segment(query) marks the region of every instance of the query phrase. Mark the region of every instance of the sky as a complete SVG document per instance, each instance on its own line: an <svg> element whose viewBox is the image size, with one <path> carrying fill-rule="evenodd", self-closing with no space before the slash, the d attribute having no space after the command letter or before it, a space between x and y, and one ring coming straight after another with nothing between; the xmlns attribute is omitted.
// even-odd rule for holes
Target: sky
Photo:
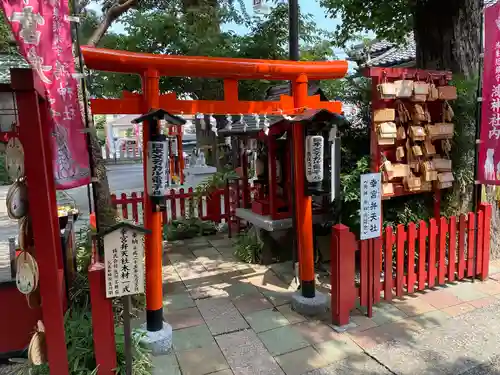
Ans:
<svg viewBox="0 0 500 375"><path fill-rule="evenodd" d="M299 5L302 11L305 11L310 14L317 23L318 28L328 31L334 31L336 26L341 22L337 19L331 19L327 17L324 10L320 7L319 0L299 0ZM231 24L225 24L222 28L226 30L231 30L240 35L247 33L248 29L241 25ZM247 11L249 15L253 15L253 0L244 0ZM111 31L122 33L124 32L123 26L118 23L114 23L111 28ZM347 57L342 49L334 49L334 52L337 57L343 59ZM89 6L90 9L100 12L100 5L92 2ZM280 0L283 1L287 0Z"/></svg>

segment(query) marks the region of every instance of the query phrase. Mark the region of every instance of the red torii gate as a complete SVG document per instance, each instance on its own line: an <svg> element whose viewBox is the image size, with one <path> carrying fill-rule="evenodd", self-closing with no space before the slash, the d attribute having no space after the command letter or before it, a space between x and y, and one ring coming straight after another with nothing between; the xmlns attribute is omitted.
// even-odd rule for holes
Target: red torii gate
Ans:
<svg viewBox="0 0 500 375"><path fill-rule="evenodd" d="M344 77L348 67L346 61L310 62L280 61L232 58L179 56L150 54L97 48L85 46L81 50L88 69L139 74L142 79L143 95L125 93L121 99L91 99L92 114L129 114L146 113L152 109L163 109L173 114L269 114L273 113L298 114L306 108L313 109L326 109L335 113L341 113L342 106L340 102L321 102L319 95L308 96L308 80L336 79ZM312 209L311 198L304 195L305 168L304 163L304 125L299 123L293 127L292 134L294 145L295 214L300 266L300 274L303 296L311 298L315 296L315 284L312 225ZM144 202L144 226L153 232L146 239L146 290L148 321L148 330L158 330L162 328L157 319L162 319L162 238L161 215L152 212L150 199L145 193ZM224 100L219 101L205 100L178 100L175 93L160 95L159 88L160 76L182 76L224 79ZM239 101L238 96L238 80L292 80L293 96L282 95L279 101ZM147 145L149 134L144 123L143 132L143 151L145 164L147 159Z"/></svg>

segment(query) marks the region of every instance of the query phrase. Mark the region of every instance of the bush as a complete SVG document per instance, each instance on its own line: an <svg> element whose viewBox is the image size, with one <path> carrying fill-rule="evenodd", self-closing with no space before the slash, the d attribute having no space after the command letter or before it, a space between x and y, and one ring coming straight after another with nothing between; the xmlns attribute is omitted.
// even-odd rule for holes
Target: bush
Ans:
<svg viewBox="0 0 500 375"><path fill-rule="evenodd" d="M236 258L246 263L259 263L260 261L263 245L259 241L256 235L249 231L241 234L237 237L236 241L234 254Z"/></svg>
<svg viewBox="0 0 500 375"><path fill-rule="evenodd" d="M214 223L210 221L203 221L197 218L189 218L182 220L173 220L171 223L164 226L164 236L168 241L172 241L181 240L192 238L199 236L212 235L216 233L217 231Z"/></svg>
<svg viewBox="0 0 500 375"><path fill-rule="evenodd" d="M65 313L65 330L70 372L71 375L92 375L97 374L96 364L94 354L92 323L91 312L74 308ZM134 360L133 367L133 375L147 375L151 374L152 363L147 350L140 345L140 336L135 334L132 337L132 344ZM115 327L115 335L117 354L117 375L125 374L124 334L122 327ZM27 369L32 371L23 371L27 374L30 373L34 375L49 375L49 368L46 364L42 366L28 366Z"/></svg>

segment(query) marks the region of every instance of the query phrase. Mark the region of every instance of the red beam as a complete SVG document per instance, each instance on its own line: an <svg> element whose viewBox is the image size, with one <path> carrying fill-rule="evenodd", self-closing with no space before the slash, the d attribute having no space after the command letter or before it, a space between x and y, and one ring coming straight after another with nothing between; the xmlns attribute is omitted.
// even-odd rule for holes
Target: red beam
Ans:
<svg viewBox="0 0 500 375"><path fill-rule="evenodd" d="M310 80L330 79L343 78L347 72L348 66L347 61L342 60L328 61L300 62L281 60L267 60L232 58L168 55L141 53L82 46L81 48L86 65L90 69L112 72L142 74L148 70L157 70L161 76L192 77L248 79L258 79L289 80L294 79L301 74L306 74Z"/></svg>
<svg viewBox="0 0 500 375"><path fill-rule="evenodd" d="M161 108L173 114L194 114L199 113L210 114L250 114L254 113L259 114L279 114L281 110L285 113L290 114L295 112L292 96L282 95L280 101L275 102L267 101L238 101L234 102L201 100L178 100L175 93L161 95L159 103ZM90 99L91 107L93 115L104 114L138 114L143 113L144 104L142 96L139 95L135 97L128 96L121 99ZM311 109L327 109L332 112L339 113L343 110L340 102L332 102L320 101L319 95L307 96L307 107Z"/></svg>

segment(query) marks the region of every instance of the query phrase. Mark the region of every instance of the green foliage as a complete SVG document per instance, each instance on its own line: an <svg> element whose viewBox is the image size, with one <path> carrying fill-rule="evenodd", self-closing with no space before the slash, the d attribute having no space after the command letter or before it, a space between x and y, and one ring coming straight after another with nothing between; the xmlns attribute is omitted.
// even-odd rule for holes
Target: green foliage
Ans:
<svg viewBox="0 0 500 375"><path fill-rule="evenodd" d="M197 6L183 7L185 1L178 0L153 2L141 0L139 9L130 11L119 19L128 34L118 35L108 32L101 41L100 47L142 52L195 56L209 56L278 59L288 58L288 10L286 4L278 4L269 15L258 17L249 17L241 1L227 0L214 1L210 0L188 1ZM174 91L181 95L189 95L196 99L222 99L223 94L222 80L192 78L188 77L162 77L159 88L163 91ZM303 49L303 60L322 60L333 56L328 34L318 28L312 17L305 12L301 12L300 27L301 48ZM92 71L90 77L90 90L94 96L119 97L123 90L134 91L141 89L139 76ZM250 100L261 99L266 89L272 84L268 80L252 81L244 80L239 86L241 100ZM82 40L87 40L100 22L95 13L86 12L81 27ZM236 35L233 31L221 31L221 24L234 23L247 26L250 30L247 35Z"/></svg>
<svg viewBox="0 0 500 375"><path fill-rule="evenodd" d="M246 263L259 263L262 250L263 246L258 240L255 234L249 232L239 234L236 240L234 254L237 259Z"/></svg>
<svg viewBox="0 0 500 375"><path fill-rule="evenodd" d="M71 375L93 375L97 374L96 361L95 363L92 323L92 317L89 311L80 309L72 308L65 314L65 332L70 372ZM133 375L150 375L152 365L148 350L141 346L140 342L141 334L134 334L132 337L132 344L134 360L133 367ZM122 327L115 327L115 336L117 352L117 360L118 366L116 373L121 375L125 373L124 335ZM29 371L24 372L36 375L49 375L49 370L48 366L45 365L41 366L29 366Z"/></svg>
<svg viewBox="0 0 500 375"><path fill-rule="evenodd" d="M353 35L369 31L373 31L380 38L400 42L404 42L404 38L413 27L413 9L417 1L428 1L426 0L403 0L381 1L345 0L320 0L320 5L327 10L327 14L332 18L340 18L333 39L338 46L345 46L345 43L353 39Z"/></svg>
<svg viewBox="0 0 500 375"><path fill-rule="evenodd" d="M212 235L216 233L217 231L214 223L210 221L202 221L201 219L192 217L180 220L173 220L171 223L164 226L164 238L170 241L182 240L197 237L197 236Z"/></svg>
<svg viewBox="0 0 500 375"><path fill-rule="evenodd" d="M444 213L448 215L455 215L461 213L465 213L472 209L471 205L472 189L474 178L475 135L476 127L477 85L477 77L471 79L455 78L453 84L457 87L458 95L458 99L451 103L455 114L454 122L455 126L455 134L453 139L451 157L453 165L453 171L455 179L453 190L448 190L444 196Z"/></svg>

